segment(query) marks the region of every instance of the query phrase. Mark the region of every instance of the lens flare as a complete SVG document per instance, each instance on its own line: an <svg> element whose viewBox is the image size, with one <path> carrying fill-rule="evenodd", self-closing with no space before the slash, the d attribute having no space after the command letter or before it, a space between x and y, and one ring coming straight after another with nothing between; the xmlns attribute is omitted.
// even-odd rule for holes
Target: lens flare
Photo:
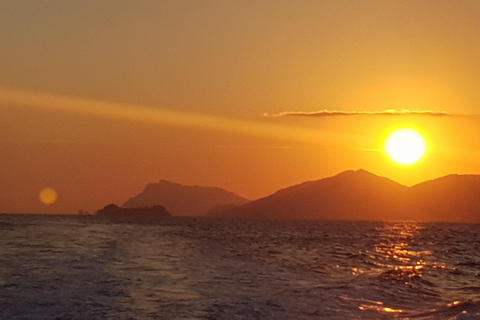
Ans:
<svg viewBox="0 0 480 320"><path fill-rule="evenodd" d="M52 188L45 188L43 189L42 189L39 195L39 198L42 203L46 205L50 205L56 202L58 197L57 192Z"/></svg>

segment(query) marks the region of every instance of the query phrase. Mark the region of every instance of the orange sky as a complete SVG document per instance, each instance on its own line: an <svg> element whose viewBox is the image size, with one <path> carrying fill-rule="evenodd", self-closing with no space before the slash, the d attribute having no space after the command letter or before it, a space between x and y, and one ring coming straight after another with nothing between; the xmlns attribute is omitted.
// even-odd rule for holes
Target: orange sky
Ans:
<svg viewBox="0 0 480 320"><path fill-rule="evenodd" d="M362 168L408 185L452 173L480 173L480 91L477 87L480 82L480 35L480 3L476 1L208 1L57 1L36 2L6 1L0 3L0 145L0 212L76 213L80 208L92 212L111 202L120 204L141 191L147 183L165 179L178 183L221 187L251 199L265 196L281 188L308 180L323 178L345 170ZM407 167L396 166L381 151L383 140L390 130L405 126L416 128L427 139L428 153L418 164ZM40 190L49 187L57 190L58 200L52 205L42 204L39 199ZM406 115L404 109L416 114Z"/></svg>

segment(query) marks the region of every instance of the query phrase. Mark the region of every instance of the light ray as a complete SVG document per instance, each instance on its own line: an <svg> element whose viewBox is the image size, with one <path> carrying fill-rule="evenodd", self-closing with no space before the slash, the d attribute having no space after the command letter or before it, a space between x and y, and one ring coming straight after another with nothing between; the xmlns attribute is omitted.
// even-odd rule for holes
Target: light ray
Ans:
<svg viewBox="0 0 480 320"><path fill-rule="evenodd" d="M125 120L178 127L209 130L214 131L282 140L286 141L306 143L317 143L321 142L335 143L333 135L329 132L281 124L274 124L256 120L240 119L182 111L178 111L145 106L108 102L82 98L5 88L0 88L0 103L31 108L73 113L88 115L99 117ZM338 137L339 133L334 133Z"/></svg>

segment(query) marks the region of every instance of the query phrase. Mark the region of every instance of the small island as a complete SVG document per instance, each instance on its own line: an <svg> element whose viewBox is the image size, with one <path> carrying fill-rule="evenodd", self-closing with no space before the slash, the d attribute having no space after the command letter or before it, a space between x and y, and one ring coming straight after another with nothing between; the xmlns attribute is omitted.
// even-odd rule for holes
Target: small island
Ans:
<svg viewBox="0 0 480 320"><path fill-rule="evenodd" d="M160 205L156 205L149 207L148 206L132 208L122 208L115 204L110 204L99 210L96 213L97 216L114 217L121 217L142 218L149 217L147 218L166 217L171 217L171 215L164 207Z"/></svg>

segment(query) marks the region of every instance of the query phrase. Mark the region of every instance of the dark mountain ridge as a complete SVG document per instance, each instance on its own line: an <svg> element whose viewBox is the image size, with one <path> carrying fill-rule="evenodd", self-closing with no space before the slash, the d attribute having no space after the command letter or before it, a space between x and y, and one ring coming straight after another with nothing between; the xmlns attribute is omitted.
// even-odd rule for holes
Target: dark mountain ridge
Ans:
<svg viewBox="0 0 480 320"><path fill-rule="evenodd" d="M122 206L124 208L130 208L159 205L163 206L174 216L204 216L212 207L228 205L241 205L249 201L233 193L220 188L196 186L187 186L162 180L157 183L149 183L142 192L134 197L125 202Z"/></svg>
<svg viewBox="0 0 480 320"><path fill-rule="evenodd" d="M402 185L387 178L378 176L367 171L361 169L356 171L351 170L343 172L335 176L319 180L306 182L283 189L269 196L250 202L246 204L214 213L218 217L235 217L265 219L296 219L309 220L313 219L340 220L408 220L431 221L457 221L480 222L480 176L474 175L452 175L421 183L412 187Z"/></svg>
<svg viewBox="0 0 480 320"><path fill-rule="evenodd" d="M410 204L412 208L419 216L425 215L424 220L451 221L480 222L480 175L463 175L453 174L436 179L420 183L410 188Z"/></svg>

